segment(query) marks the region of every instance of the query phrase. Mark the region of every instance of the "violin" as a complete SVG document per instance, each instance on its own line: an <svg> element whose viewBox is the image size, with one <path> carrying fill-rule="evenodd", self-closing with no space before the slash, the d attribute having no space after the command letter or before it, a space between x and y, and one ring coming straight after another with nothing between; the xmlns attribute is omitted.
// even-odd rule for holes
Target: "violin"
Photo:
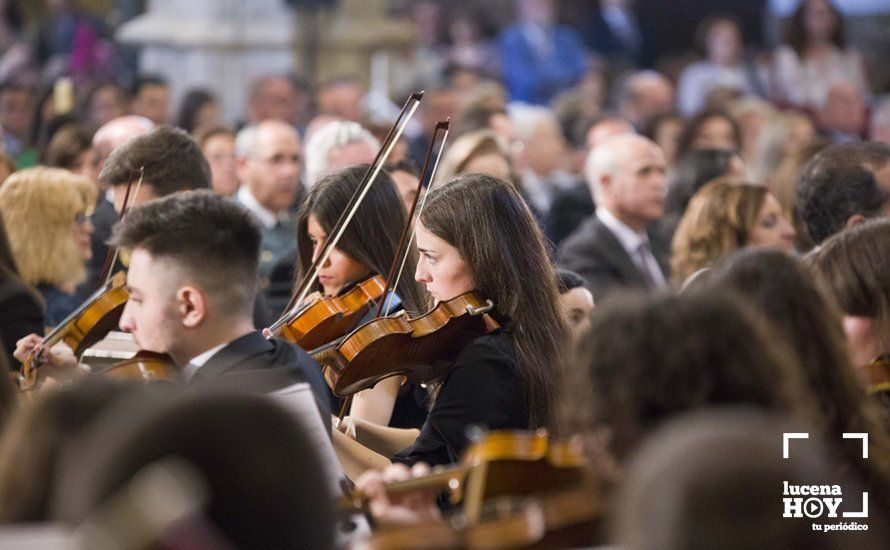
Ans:
<svg viewBox="0 0 890 550"><path fill-rule="evenodd" d="M144 350L140 350L131 358L117 363L103 370L94 371L85 365L81 366L90 374L117 380L136 380L148 382L157 381L170 381L176 378L180 371L175 366L168 355Z"/></svg>
<svg viewBox="0 0 890 550"><path fill-rule="evenodd" d="M586 460L577 441L561 442L550 441L546 429L532 432L503 430L490 432L479 441L469 446L458 465L433 468L427 475L407 480L386 484L386 494L395 495L421 491L447 492L451 503L464 502L464 514L472 521L478 519L484 500L504 496L520 496L575 485L585 480ZM366 498L360 491L340 500L341 509L355 511L364 509Z"/></svg>
<svg viewBox="0 0 890 550"><path fill-rule="evenodd" d="M577 548L588 547L595 543L600 533L603 510L601 501L590 487L584 486L549 494L525 498L503 497L485 503L479 522L471 523L460 512L442 521L383 529L376 532L367 540L362 542L362 547L378 550L398 549L402 550L478 548L483 549L506 548Z"/></svg>
<svg viewBox="0 0 890 550"><path fill-rule="evenodd" d="M316 280L320 270L338 243L381 170L414 113L422 100L423 92L416 92L410 95L373 161L366 171L361 182L349 200L346 207L333 228L324 246L296 288L287 306L285 315L263 331L267 338L274 335L283 337L307 350L318 347L346 334L371 308L364 309L367 304L388 294L389 286L375 277L342 296L325 298L300 309L300 304L304 304L312 286Z"/></svg>
<svg viewBox="0 0 890 550"><path fill-rule="evenodd" d="M867 365L858 369L860 376L866 384L868 393L871 394L890 391L890 355L884 355Z"/></svg>
<svg viewBox="0 0 890 550"><path fill-rule="evenodd" d="M371 387L386 378L403 374L420 384L443 376L441 361L453 359L471 340L501 327L488 313L495 307L491 300L484 299L475 292L468 292L450 300L438 303L430 312L412 319L404 312L371 320L358 328L341 340L314 350L310 354L323 366L324 376L335 395L345 397Z"/></svg>
<svg viewBox="0 0 890 550"><path fill-rule="evenodd" d="M428 475L385 485L385 491L391 495L420 491L443 491L449 494L452 503L463 502L462 510L445 521L378 531L368 542L372 548L427 548L433 539L437 548L509 548L544 543L549 547L586 546L593 542L596 523L601 513L601 501L587 478L586 460L577 441L551 442L545 430L533 432L493 431L467 449L459 466L437 467ZM359 491L340 500L341 510L354 512L365 508L365 497Z"/></svg>
<svg viewBox="0 0 890 550"><path fill-rule="evenodd" d="M315 349L348 333L370 312L372 306L383 298L386 292L386 284L382 277L376 275L365 280L337 296L322 297L307 306L284 318L284 323L280 327L272 326L273 334L307 349Z"/></svg>
<svg viewBox="0 0 890 550"><path fill-rule="evenodd" d="M43 343L37 352L29 356L23 363L17 378L20 389L26 391L35 388L37 380L37 368L41 362L41 357L43 350L60 342L66 343L78 357L87 349L103 338L106 334L117 326L124 307L129 296L125 287L126 275L122 272L118 272L96 291L77 309L46 335Z"/></svg>

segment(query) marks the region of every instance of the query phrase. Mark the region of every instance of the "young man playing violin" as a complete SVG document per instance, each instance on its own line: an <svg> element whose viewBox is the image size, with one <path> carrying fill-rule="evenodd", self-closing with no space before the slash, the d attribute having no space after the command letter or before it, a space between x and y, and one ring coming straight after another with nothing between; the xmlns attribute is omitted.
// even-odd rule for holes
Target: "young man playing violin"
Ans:
<svg viewBox="0 0 890 550"><path fill-rule="evenodd" d="M301 348L278 339L266 339L253 328L252 313L259 282L260 229L246 209L209 191L181 192L134 208L115 230L111 244L130 251L130 265L127 277L127 290L130 296L120 319L120 327L131 334L142 349L169 355L180 370L179 377L184 384L195 384L203 380L225 378L234 388L243 384L259 392L267 392L302 382L309 384L324 422L328 423L329 409L319 367ZM49 354L48 360L57 370L78 372L73 355ZM21 343L16 353L27 353L28 348Z"/></svg>

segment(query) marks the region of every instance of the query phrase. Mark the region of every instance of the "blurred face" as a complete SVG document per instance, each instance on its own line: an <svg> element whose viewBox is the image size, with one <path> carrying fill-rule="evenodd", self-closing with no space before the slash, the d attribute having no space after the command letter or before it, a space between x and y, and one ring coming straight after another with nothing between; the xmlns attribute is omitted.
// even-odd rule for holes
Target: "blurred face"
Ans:
<svg viewBox="0 0 890 550"><path fill-rule="evenodd" d="M843 326L847 339L848 350L854 367L862 367L868 365L887 351L882 343L882 339L879 335L877 324L874 319L864 316L843 315Z"/></svg>
<svg viewBox="0 0 890 550"><path fill-rule="evenodd" d="M828 94L826 102L819 114L819 119L824 127L845 133L858 135L864 132L867 121L867 111L866 106L858 89L849 82L832 87Z"/></svg>
<svg viewBox="0 0 890 550"><path fill-rule="evenodd" d="M267 123L258 130L256 147L253 154L243 160L239 174L242 183L247 186L251 193L263 207L273 212L284 212L294 204L299 186L299 176L302 170L302 151L299 137L294 129L286 125L278 123Z"/></svg>
<svg viewBox="0 0 890 550"><path fill-rule="evenodd" d="M350 283L364 279L370 275L370 270L364 265L345 254L337 248L334 248L329 255L327 260L322 264L319 273L318 280L324 291L324 295L333 296L338 294L344 287ZM313 248L313 263L321 253L327 239L327 234L314 215L310 214L307 221L307 233Z"/></svg>
<svg viewBox="0 0 890 550"><path fill-rule="evenodd" d="M573 336L576 340L584 334L591 327L590 314L594 306L594 302L593 297L589 290L583 287L576 287L561 295L560 298L560 304L568 320Z"/></svg>
<svg viewBox="0 0 890 550"><path fill-rule="evenodd" d="M825 40L829 38L834 30L838 23L836 18L826 0L809 0L804 11L804 25L807 35L810 39Z"/></svg>
<svg viewBox="0 0 890 550"><path fill-rule="evenodd" d="M89 260L92 256L91 236L94 230L94 226L90 220L90 212L84 212L79 214L75 217L74 224L74 238L78 248L84 260Z"/></svg>
<svg viewBox="0 0 890 550"><path fill-rule="evenodd" d="M733 65L737 63L742 49L742 45L741 36L736 25L730 21L721 21L713 25L708 35L707 44L708 55L711 61L720 65Z"/></svg>
<svg viewBox="0 0 890 550"><path fill-rule="evenodd" d="M415 275L415 279L424 285L436 303L449 300L474 289L475 283L467 265L456 248L426 229L422 223L418 223L416 229L416 241L419 253L419 258Z"/></svg>
<svg viewBox="0 0 890 550"><path fill-rule="evenodd" d="M409 211L417 194L418 178L409 172L398 170L391 174L396 189L407 211Z"/></svg>
<svg viewBox="0 0 890 550"><path fill-rule="evenodd" d="M747 246L754 246L776 248L789 252L793 250L793 240L795 236L794 228L784 215L781 206L778 201L772 194L768 193L758 214L753 228L749 232Z"/></svg>
<svg viewBox="0 0 890 550"><path fill-rule="evenodd" d="M601 179L601 188L610 210L617 217L635 230L642 231L652 221L659 219L663 214L666 185L666 164L663 154L655 145L641 139L628 142L617 161L611 174L604 175Z"/></svg>
<svg viewBox="0 0 890 550"><path fill-rule="evenodd" d="M212 186L214 191L224 196L231 197L236 191L238 187L238 182L235 167L235 140L233 136L226 134L219 134L211 137L205 141L202 151L210 166L212 174Z"/></svg>
<svg viewBox="0 0 890 550"><path fill-rule="evenodd" d="M93 168L93 157L91 149L88 149L83 151L77 156L71 169L71 171L77 174L88 178L95 181L96 179L96 174Z"/></svg>
<svg viewBox="0 0 890 550"><path fill-rule="evenodd" d="M296 88L286 79L281 78L269 79L265 85L263 92L251 102L251 109L253 117L253 122L259 122L263 120L274 119L290 122L295 122L303 98Z"/></svg>
<svg viewBox="0 0 890 550"><path fill-rule="evenodd" d="M97 127L101 126L115 118L125 115L125 108L123 99L119 91L115 87L107 86L96 91L92 98L89 108L89 118L93 125Z"/></svg>
<svg viewBox="0 0 890 550"><path fill-rule="evenodd" d="M155 260L145 249L137 248L131 254L127 278L127 289L130 296L124 308L120 321L121 330L132 333L135 340L141 349L161 353L169 353L175 357L182 328L178 318L175 303L176 290L178 283L174 270L167 262Z"/></svg>
<svg viewBox="0 0 890 550"><path fill-rule="evenodd" d="M132 109L134 114L146 117L157 124L163 124L167 123L169 117L168 113L169 93L167 86L159 85L148 85L143 87L138 96L134 99Z"/></svg>
<svg viewBox="0 0 890 550"><path fill-rule="evenodd" d="M732 123L722 116L715 116L707 119L700 125L698 133L692 143L692 149L719 149L733 151L738 149L738 144L736 140Z"/></svg>
<svg viewBox="0 0 890 550"><path fill-rule="evenodd" d="M220 107L215 101L211 101L200 107L195 118L195 128L208 127L219 123L220 115Z"/></svg>
<svg viewBox="0 0 890 550"><path fill-rule="evenodd" d="M499 178L505 181L510 181L510 167L508 161L502 155L495 153L489 153L473 156L465 165L463 173L485 173Z"/></svg>
<svg viewBox="0 0 890 550"><path fill-rule="evenodd" d="M815 129L812 123L809 119L799 119L792 123L785 147L785 156L787 156L798 153L815 138Z"/></svg>
<svg viewBox="0 0 890 550"><path fill-rule="evenodd" d="M567 146L564 138L556 121L547 119L542 121L536 126L534 134L525 147L526 163L528 167L538 175L545 176L558 169L562 166L566 159Z"/></svg>
<svg viewBox="0 0 890 550"><path fill-rule="evenodd" d="M10 89L3 92L0 96L0 124L5 132L17 137L23 137L29 128L30 122L31 99L27 91Z"/></svg>

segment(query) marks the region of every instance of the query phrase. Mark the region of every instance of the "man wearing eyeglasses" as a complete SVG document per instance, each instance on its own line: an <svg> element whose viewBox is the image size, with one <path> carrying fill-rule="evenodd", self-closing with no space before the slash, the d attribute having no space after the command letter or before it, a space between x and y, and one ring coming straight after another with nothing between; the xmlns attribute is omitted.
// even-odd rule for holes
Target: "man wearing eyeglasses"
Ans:
<svg viewBox="0 0 890 550"><path fill-rule="evenodd" d="M303 193L300 178L303 167L301 139L295 129L287 123L276 120L269 120L243 128L236 137L236 173L241 184L235 199L253 213L261 224L262 234L260 260L260 273L265 290L269 288L272 269L283 257L294 250L296 243L295 210ZM275 309L276 305L270 302L271 308Z"/></svg>

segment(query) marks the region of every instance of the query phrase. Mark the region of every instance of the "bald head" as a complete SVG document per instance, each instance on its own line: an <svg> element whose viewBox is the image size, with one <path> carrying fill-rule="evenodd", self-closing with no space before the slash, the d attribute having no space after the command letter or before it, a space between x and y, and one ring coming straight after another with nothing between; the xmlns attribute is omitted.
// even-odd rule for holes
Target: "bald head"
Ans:
<svg viewBox="0 0 890 550"><path fill-rule="evenodd" d="M94 135L92 142L92 149L97 178L102 169L105 161L113 151L134 137L141 135L153 129L155 125L152 121L144 117L131 115L115 118L101 126Z"/></svg>
<svg viewBox="0 0 890 550"><path fill-rule="evenodd" d="M650 222L663 216L663 206L666 187L666 161L660 148L652 140L636 134L624 133L607 138L590 153L587 160L586 173L595 201L631 228L642 232Z"/></svg>

